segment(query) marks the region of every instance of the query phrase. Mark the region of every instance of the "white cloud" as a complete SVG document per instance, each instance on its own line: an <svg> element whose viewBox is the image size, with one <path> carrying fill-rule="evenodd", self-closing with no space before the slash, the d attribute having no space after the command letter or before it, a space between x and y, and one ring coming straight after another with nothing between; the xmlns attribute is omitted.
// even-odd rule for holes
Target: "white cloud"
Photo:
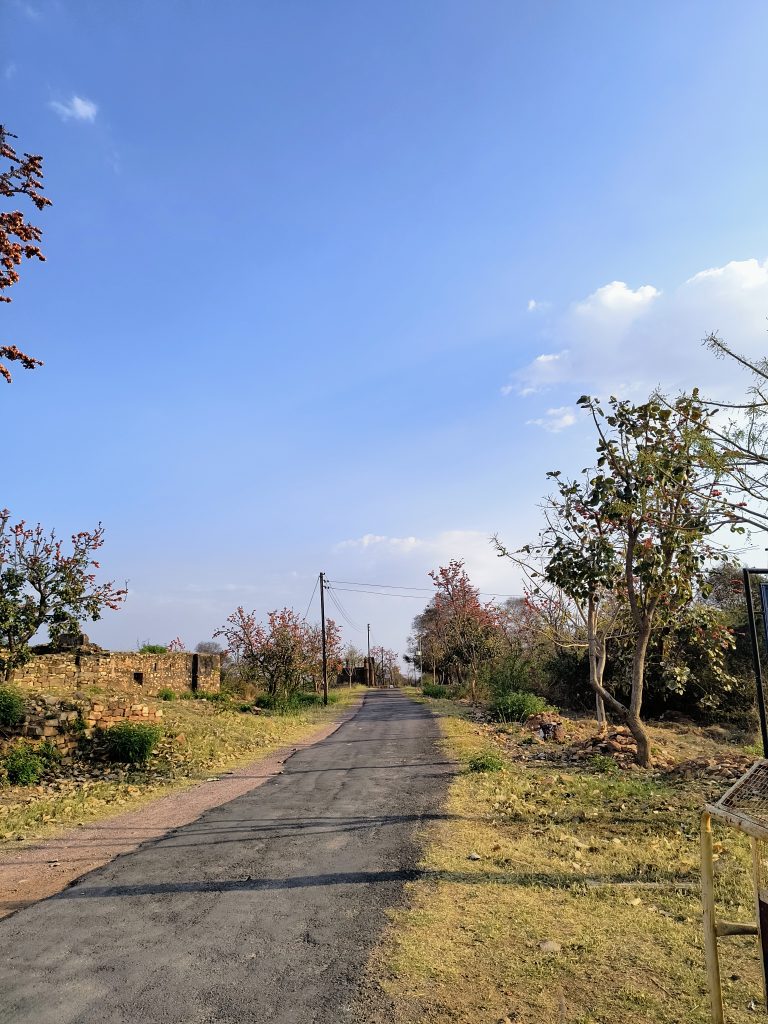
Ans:
<svg viewBox="0 0 768 1024"><path fill-rule="evenodd" d="M498 557L490 541L490 533L477 530L456 529L442 531L434 535L425 537L397 537L370 533L358 538L340 541L334 549L341 560L336 572L343 567L343 556L348 553L352 563L343 571L356 575L343 575L342 579L365 580L390 586L423 587L423 604L429 600L432 592L428 571L448 563L452 558L462 559L473 582L484 594L512 594L520 592L520 581L509 561ZM403 598L406 613L411 616L419 610L419 600ZM352 602L351 594L342 591L343 603Z"/></svg>
<svg viewBox="0 0 768 1024"><path fill-rule="evenodd" d="M557 433L575 424L576 422L576 415L573 408L566 406L547 409L544 417L535 419L528 420L526 424L539 426L548 431L553 433Z"/></svg>
<svg viewBox="0 0 768 1024"><path fill-rule="evenodd" d="M613 281L565 309L548 330L547 337L565 346L555 357L539 356L514 374L502 390L504 394L530 395L541 392L555 392L569 402L580 392L615 393L628 397L639 396L659 385L671 391L697 386L723 400L743 393L748 383L744 374L728 362L718 361L700 344L703 338L715 330L736 349L754 357L763 357L768 347L768 260L746 259L702 270L676 286L662 291L649 283L634 289L622 281Z"/></svg>
<svg viewBox="0 0 768 1024"><path fill-rule="evenodd" d="M91 100L75 95L73 95L69 101L63 103L59 101L51 101L49 104L50 108L58 114L63 121L74 120L92 122L95 120L98 110L98 106Z"/></svg>
<svg viewBox="0 0 768 1024"><path fill-rule="evenodd" d="M662 294L652 285L644 285L634 290L623 281L614 281L599 288L584 300L575 305L574 310L577 316L605 318L609 317L618 322L624 321L627 317L633 318L646 310L653 301Z"/></svg>
<svg viewBox="0 0 768 1024"><path fill-rule="evenodd" d="M530 299L527 304L527 310L530 312L534 311L539 308L540 308L540 304L534 299Z"/></svg>

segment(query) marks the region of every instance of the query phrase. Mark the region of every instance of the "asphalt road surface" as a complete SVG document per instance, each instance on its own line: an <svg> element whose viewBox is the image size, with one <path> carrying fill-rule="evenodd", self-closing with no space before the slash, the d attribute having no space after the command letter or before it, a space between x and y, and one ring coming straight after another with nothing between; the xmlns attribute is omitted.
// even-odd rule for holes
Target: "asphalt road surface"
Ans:
<svg viewBox="0 0 768 1024"><path fill-rule="evenodd" d="M0 1020L5 1024L212 1024L317 1024L387 1020L386 1010L360 1000L359 985L367 955L386 923L386 909L402 899L404 882L414 874L420 828L437 815L452 767L436 745L439 727L428 711L395 691L371 691L359 713L327 739L290 757L281 773L258 788L204 814L200 819L87 875L65 891L0 922Z"/></svg>

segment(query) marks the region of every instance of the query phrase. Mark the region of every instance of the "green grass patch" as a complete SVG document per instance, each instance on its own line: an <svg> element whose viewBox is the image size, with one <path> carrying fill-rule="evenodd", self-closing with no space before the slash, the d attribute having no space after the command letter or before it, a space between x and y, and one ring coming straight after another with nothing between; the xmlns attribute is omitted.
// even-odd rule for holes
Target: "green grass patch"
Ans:
<svg viewBox="0 0 768 1024"><path fill-rule="evenodd" d="M144 764L148 761L155 750L163 734L163 729L159 726L147 723L120 722L104 732L104 744L107 757L112 761L133 764Z"/></svg>
<svg viewBox="0 0 768 1024"><path fill-rule="evenodd" d="M495 751L489 750L483 750L469 756L466 762L466 771L470 772L479 773L495 772L500 771L504 768L506 763L504 758L500 754Z"/></svg>

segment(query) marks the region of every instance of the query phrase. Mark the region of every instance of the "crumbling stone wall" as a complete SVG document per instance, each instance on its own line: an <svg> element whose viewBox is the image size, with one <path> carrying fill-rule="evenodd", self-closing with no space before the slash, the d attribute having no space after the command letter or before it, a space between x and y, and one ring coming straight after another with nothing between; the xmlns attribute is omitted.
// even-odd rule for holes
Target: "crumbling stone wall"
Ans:
<svg viewBox="0 0 768 1024"><path fill-rule="evenodd" d="M21 737L40 742L47 741L57 748L64 764L71 763L75 752L82 737L91 737L96 729L107 729L119 722L125 721L158 723L163 717L163 711L134 701L132 697L96 699L76 694L70 699L62 699L46 695L34 695L28 702L25 718L13 735L0 742L0 749L12 744L16 738Z"/></svg>
<svg viewBox="0 0 768 1024"><path fill-rule="evenodd" d="M13 681L15 685L32 689L63 688L74 691L93 686L154 696L162 689L170 689L177 693L191 690L220 691L221 656L217 654L200 654L184 652L170 652L159 654L143 654L131 652L113 652L96 650L33 655L30 661L16 670Z"/></svg>

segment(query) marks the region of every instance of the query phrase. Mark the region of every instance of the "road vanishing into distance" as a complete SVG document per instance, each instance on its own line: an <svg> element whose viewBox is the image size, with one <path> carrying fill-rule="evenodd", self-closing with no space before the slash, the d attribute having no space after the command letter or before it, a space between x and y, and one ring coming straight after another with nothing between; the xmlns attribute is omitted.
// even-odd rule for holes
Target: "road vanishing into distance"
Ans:
<svg viewBox="0 0 768 1024"><path fill-rule="evenodd" d="M0 1017L2 1024L279 1024L385 1021L388 1014L373 994L358 996L363 968L386 923L386 909L398 903L418 859L418 831L437 816L453 767L437 747L438 723L426 709L393 690L368 692L360 711L326 739L291 756L281 773L244 795L209 811L197 820L92 872L59 894L0 921Z"/></svg>

